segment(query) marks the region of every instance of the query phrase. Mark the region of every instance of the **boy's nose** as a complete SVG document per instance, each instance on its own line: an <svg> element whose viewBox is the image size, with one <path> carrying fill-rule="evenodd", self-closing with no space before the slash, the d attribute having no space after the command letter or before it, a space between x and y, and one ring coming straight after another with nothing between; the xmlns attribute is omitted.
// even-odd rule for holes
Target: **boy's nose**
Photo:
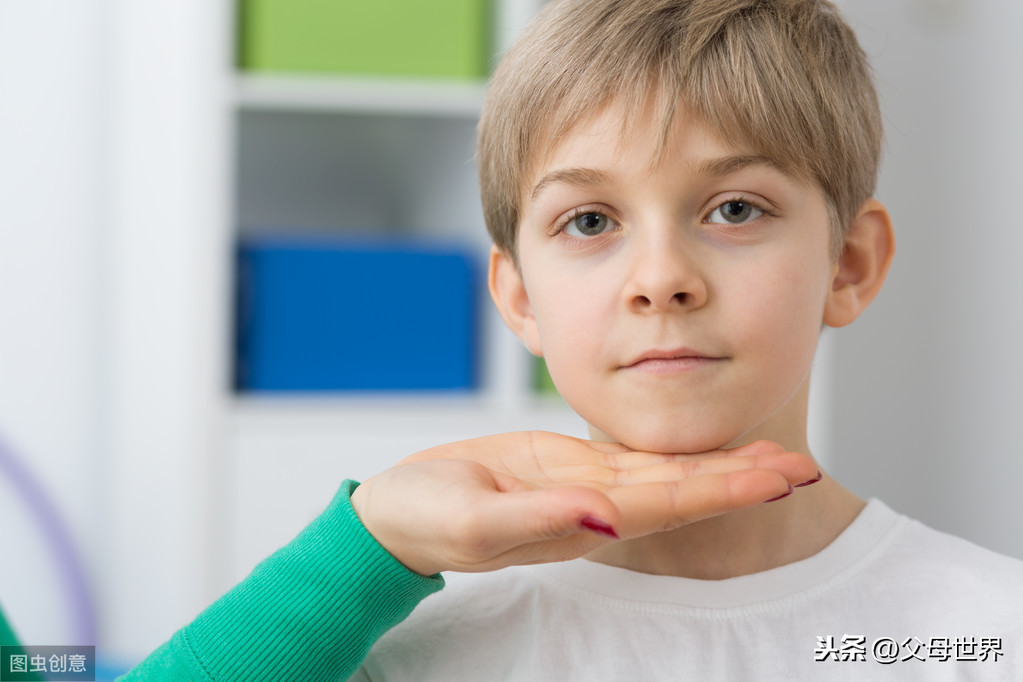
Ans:
<svg viewBox="0 0 1023 682"><path fill-rule="evenodd" d="M651 243L637 246L633 255L628 279L623 290L624 303L632 312L648 313L689 310L700 308L707 302L708 292L706 283L693 256L681 244L667 243Z"/></svg>

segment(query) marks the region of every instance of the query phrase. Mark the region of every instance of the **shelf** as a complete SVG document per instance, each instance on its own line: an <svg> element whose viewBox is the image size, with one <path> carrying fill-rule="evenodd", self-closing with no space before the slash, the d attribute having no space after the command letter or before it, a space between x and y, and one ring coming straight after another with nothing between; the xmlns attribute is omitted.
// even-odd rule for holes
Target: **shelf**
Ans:
<svg viewBox="0 0 1023 682"><path fill-rule="evenodd" d="M244 110L280 110L341 113L377 113L398 115L435 116L475 119L479 115L486 89L485 82L341 76L334 76L241 74L236 79L235 97L237 105Z"/></svg>
<svg viewBox="0 0 1023 682"><path fill-rule="evenodd" d="M585 422L557 397L539 396L513 404L480 395L364 395L295 398L236 396L229 409L228 432L234 450L243 462L268 451L283 456L310 456L323 462L340 463L343 459L354 475L374 473L413 452L439 444L499 433L530 430L551 431L584 438L588 437Z"/></svg>
<svg viewBox="0 0 1023 682"><path fill-rule="evenodd" d="M355 393L319 397L306 395L291 397L248 395L236 396L231 403L231 431L241 439L273 437L284 434L296 439L343 438L373 434L379 436L414 433L425 434L450 433L453 440L506 431L538 429L560 431L585 437L585 423L557 396L535 396L525 400L508 401L492 395L465 393Z"/></svg>

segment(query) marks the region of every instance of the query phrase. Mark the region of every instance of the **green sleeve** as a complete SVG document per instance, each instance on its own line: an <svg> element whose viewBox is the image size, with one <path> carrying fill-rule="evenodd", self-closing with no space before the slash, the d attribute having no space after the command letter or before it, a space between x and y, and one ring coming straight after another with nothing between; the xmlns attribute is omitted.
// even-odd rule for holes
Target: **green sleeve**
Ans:
<svg viewBox="0 0 1023 682"><path fill-rule="evenodd" d="M0 608L0 647L11 647L3 652L8 655L13 655L25 653L21 646L18 638L4 615L2 608ZM42 680L41 676L34 674L19 674L19 679L32 680ZM6 664L8 660L6 654L0 663ZM4 679L4 671L0 669L0 679Z"/></svg>
<svg viewBox="0 0 1023 682"><path fill-rule="evenodd" d="M441 576L425 577L410 571L394 558L366 531L351 506L349 497L359 483L346 481L329 507L291 542L258 565L251 574L119 680L130 680L343 680L355 672L377 639L409 615L421 600L444 587Z"/></svg>

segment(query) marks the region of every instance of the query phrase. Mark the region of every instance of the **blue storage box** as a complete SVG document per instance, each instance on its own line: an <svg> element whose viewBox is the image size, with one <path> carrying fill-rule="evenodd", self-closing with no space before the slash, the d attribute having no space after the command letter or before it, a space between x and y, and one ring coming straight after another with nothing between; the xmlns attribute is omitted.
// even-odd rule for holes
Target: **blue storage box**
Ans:
<svg viewBox="0 0 1023 682"><path fill-rule="evenodd" d="M367 241L325 238L263 237L244 239L239 248L236 385L242 391L303 392L473 389L477 384L478 310L479 271L467 249L417 241Z"/></svg>

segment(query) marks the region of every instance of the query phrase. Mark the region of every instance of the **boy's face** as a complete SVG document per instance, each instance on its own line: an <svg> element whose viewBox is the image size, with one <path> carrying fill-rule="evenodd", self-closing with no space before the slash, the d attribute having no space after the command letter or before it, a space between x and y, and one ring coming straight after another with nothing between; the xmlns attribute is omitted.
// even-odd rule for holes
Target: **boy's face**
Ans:
<svg viewBox="0 0 1023 682"><path fill-rule="evenodd" d="M741 149L729 146L681 113L663 156L655 163L658 133L648 117L623 140L620 109L611 107L571 132L526 185L518 237L521 278L506 258L502 276L512 292L508 300L520 313L516 331L532 352L543 355L561 396L589 423L593 438L610 438L635 449L668 452L700 452L768 437L793 448L805 447L806 389L826 304L838 267L830 258L828 212L823 194Z"/></svg>

